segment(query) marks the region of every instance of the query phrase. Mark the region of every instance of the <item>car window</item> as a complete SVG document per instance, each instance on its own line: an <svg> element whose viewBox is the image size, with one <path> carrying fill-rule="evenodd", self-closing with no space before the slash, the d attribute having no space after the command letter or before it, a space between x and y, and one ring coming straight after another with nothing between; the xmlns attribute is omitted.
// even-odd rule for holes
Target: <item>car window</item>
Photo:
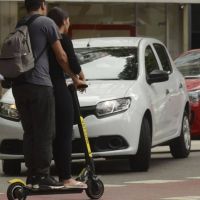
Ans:
<svg viewBox="0 0 200 200"><path fill-rule="evenodd" d="M159 69L159 65L158 64L155 56L153 52L151 47L149 46L148 45L145 51L145 67L147 76L154 70Z"/></svg>
<svg viewBox="0 0 200 200"><path fill-rule="evenodd" d="M191 51L184 54L178 57L174 62L179 71L186 77L191 77L189 76L196 77L200 77L200 51L198 50L196 51Z"/></svg>
<svg viewBox="0 0 200 200"><path fill-rule="evenodd" d="M91 47L87 48L76 48L75 51L82 68L83 71L88 80L94 79L99 80L116 80L120 79L125 80L133 80L137 79L138 71L138 58L137 53L138 51L136 47Z"/></svg>
<svg viewBox="0 0 200 200"><path fill-rule="evenodd" d="M159 58L162 65L163 70L170 73L171 71L172 73L172 68L171 63L165 48L160 44L155 44L153 45L157 53Z"/></svg>

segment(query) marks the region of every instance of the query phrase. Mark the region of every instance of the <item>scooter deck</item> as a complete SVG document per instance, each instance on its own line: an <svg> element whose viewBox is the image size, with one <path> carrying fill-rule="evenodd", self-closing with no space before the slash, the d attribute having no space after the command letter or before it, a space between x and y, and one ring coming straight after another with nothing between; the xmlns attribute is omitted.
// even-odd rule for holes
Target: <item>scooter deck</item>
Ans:
<svg viewBox="0 0 200 200"><path fill-rule="evenodd" d="M37 195L44 195L57 194L61 194L76 193L81 193L86 189L80 188L67 188L51 189L44 188L38 189L32 189L25 186L24 185L24 189L25 191L28 196Z"/></svg>

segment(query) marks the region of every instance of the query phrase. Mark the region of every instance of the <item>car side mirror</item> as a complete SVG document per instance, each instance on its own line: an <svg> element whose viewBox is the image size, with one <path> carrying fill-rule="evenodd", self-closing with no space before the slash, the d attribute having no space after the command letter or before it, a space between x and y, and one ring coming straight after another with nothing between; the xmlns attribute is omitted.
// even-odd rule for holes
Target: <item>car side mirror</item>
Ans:
<svg viewBox="0 0 200 200"><path fill-rule="evenodd" d="M166 71L160 70L154 70L148 75L147 80L147 82L150 84L158 82L163 82L168 80L169 79L169 75Z"/></svg>

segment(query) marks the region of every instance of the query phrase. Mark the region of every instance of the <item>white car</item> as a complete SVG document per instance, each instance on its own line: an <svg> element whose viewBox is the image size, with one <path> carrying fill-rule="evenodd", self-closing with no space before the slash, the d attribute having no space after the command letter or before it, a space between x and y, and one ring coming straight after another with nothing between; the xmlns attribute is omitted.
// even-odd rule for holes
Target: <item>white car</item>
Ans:
<svg viewBox="0 0 200 200"><path fill-rule="evenodd" d="M79 39L73 41L74 46L84 72L87 78L88 87L85 93L78 93L82 113L88 128L89 137L94 157L113 158L128 158L130 162L130 166L131 170L144 171L148 170L151 156L151 147L164 144L169 145L173 157L178 158L184 158L189 155L191 146L189 119L190 112L188 96L183 76L177 70L165 46L159 40L148 38L126 37L116 38L101 38ZM1 100L0 105L0 157L3 161L3 171L7 174L15 174L20 172L20 165L23 160L22 149L22 142L23 132L11 90L8 90ZM73 152L73 158L79 158L84 156L77 126L78 125L74 125Z"/></svg>

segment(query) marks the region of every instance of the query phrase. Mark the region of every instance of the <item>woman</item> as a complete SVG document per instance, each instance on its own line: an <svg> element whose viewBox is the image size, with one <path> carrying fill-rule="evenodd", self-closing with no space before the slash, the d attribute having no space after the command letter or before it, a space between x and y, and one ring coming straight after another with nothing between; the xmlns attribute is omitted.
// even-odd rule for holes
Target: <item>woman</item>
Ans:
<svg viewBox="0 0 200 200"><path fill-rule="evenodd" d="M64 186L68 188L86 188L87 184L77 181L71 177L71 162L72 140L72 135L74 116L73 104L71 94L66 84L65 75L62 69L57 62L55 57L52 51L50 51L50 73L52 81L54 88L55 97L56 115L56 137L54 142L53 149L54 159L59 178L59 180L63 182ZM62 37L61 42L63 48L68 56L69 64L72 71L79 76L79 80L80 78L85 84L85 78L77 59L75 54L71 40L67 34L70 25L69 16L67 12L57 7L53 7L49 12L47 16L54 20L58 27Z"/></svg>

